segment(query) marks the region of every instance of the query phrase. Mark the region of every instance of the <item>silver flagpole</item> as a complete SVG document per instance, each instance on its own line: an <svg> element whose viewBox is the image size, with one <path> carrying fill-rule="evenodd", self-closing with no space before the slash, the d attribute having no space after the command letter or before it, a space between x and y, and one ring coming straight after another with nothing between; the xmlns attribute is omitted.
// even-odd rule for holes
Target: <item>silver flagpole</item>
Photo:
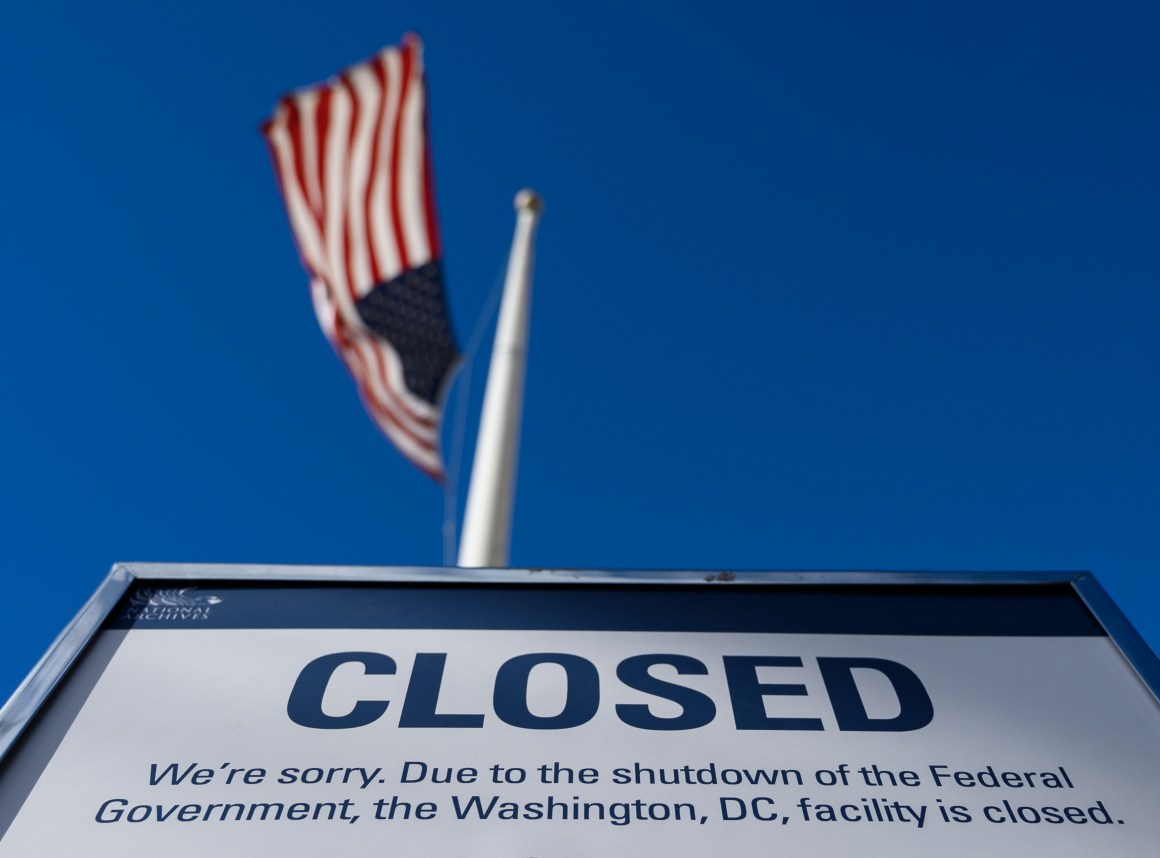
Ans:
<svg viewBox="0 0 1160 858"><path fill-rule="evenodd" d="M508 560L528 336L534 232L543 209L543 201L533 190L520 190L515 199L517 218L486 386L458 555L458 567L506 567Z"/></svg>

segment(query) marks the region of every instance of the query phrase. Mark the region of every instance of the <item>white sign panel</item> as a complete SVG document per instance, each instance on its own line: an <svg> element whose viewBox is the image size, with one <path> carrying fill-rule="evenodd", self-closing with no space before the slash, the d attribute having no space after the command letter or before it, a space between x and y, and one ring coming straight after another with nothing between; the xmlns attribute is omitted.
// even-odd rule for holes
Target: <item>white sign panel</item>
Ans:
<svg viewBox="0 0 1160 858"><path fill-rule="evenodd" d="M0 778L0 857L37 855L435 855L558 858L603 855L956 855L1152 856L1160 839L1160 706L1095 619L1067 587L627 586L201 584L192 587L140 583L108 618L72 682L9 758Z"/></svg>

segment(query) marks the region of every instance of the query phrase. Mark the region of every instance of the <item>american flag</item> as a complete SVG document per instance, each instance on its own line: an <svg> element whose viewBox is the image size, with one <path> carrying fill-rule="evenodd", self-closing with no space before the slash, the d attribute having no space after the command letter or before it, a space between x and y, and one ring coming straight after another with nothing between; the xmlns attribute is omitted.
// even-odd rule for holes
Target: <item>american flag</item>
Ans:
<svg viewBox="0 0 1160 858"><path fill-rule="evenodd" d="M302 262L309 276L312 299L321 328L353 376L366 409L384 434L417 466L439 481L443 476L439 434L444 388L458 357L443 294L440 244L427 133L427 109L421 42L409 35L399 47L386 47L370 60L348 68L329 81L285 95L263 128Z"/></svg>

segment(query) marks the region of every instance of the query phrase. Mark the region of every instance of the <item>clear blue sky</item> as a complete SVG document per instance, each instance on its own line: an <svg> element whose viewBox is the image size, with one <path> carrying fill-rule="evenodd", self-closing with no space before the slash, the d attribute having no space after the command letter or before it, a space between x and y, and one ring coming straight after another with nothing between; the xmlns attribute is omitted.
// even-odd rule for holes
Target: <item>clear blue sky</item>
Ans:
<svg viewBox="0 0 1160 858"><path fill-rule="evenodd" d="M117 560L441 565L443 493L379 437L317 327L258 127L283 91L319 80L414 29L426 40L434 155L452 309L461 344L469 338L508 254L516 190L533 185L548 201L540 237L512 565L569 567L974 570L1092 570L1155 648L1160 641L1160 242L1160 13L1154 3L499 3L107 2L8 7L0 24L5 103L0 116L0 227L6 302L0 346L0 508L4 565L0 695L6 697ZM472 370L467 438L473 438L485 360Z"/></svg>

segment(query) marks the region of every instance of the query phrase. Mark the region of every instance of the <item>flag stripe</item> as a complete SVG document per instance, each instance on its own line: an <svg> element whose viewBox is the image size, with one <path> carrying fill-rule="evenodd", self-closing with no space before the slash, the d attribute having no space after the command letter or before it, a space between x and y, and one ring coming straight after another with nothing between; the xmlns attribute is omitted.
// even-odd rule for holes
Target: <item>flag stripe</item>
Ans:
<svg viewBox="0 0 1160 858"><path fill-rule="evenodd" d="M379 253L380 268L376 281L388 279L403 270L397 245L390 221L390 197L394 183L390 168L390 153L393 131L398 115L398 101L401 93L402 83L399 74L401 63L397 50L379 56L385 82L383 120L378 129L376 140L376 154L377 166L372 183L371 213L372 243Z"/></svg>
<svg viewBox="0 0 1160 858"><path fill-rule="evenodd" d="M279 167L280 185L303 263L313 281L321 283L325 269L325 261L321 239L321 226L305 197L303 185L294 178L303 175L300 165L301 148L295 148L291 136L291 129L297 126L296 110L290 125L274 121L266 133L276 163ZM296 174L288 171L292 161L295 165ZM284 110L289 113L291 108L284 106Z"/></svg>
<svg viewBox="0 0 1160 858"><path fill-rule="evenodd" d="M263 128L302 263L309 276L312 300L321 328L352 376L367 411L384 434L417 466L438 479L443 475L439 446L440 403L433 402L432 383L447 376L430 373L430 363L407 364L408 360L429 361L428 351L404 358L395 342L428 342L436 355L455 355L442 305L439 267L423 269L439 297L435 316L414 313L418 285L409 273L441 258L427 131L427 108L419 41L409 38L401 48L387 48L365 63L354 66L324 84L286 95ZM394 291L375 295L370 322L363 320L360 300L388 286ZM414 375L417 393L408 386L411 371ZM412 325L441 325L414 331Z"/></svg>
<svg viewBox="0 0 1160 858"><path fill-rule="evenodd" d="M408 258L413 259L431 259L430 249L426 236L426 221L423 197L423 165L421 153L423 142L422 114L424 107L421 87L412 86L404 106L402 129L399 145L401 168L399 183L400 208Z"/></svg>
<svg viewBox="0 0 1160 858"><path fill-rule="evenodd" d="M346 138L342 151L341 164L342 179L339 186L340 201L340 215L342 220L341 239L341 257L339 261L353 301L360 299L366 293L358 287L359 277L354 265L353 234L355 226L351 221L352 182L354 181L354 153L357 128L359 121L359 101L355 96L345 75L340 78L342 87L339 91L342 96L341 101L349 109L349 118L345 128Z"/></svg>
<svg viewBox="0 0 1160 858"><path fill-rule="evenodd" d="M305 92L300 99L287 102L295 109L298 120L295 130L297 137L297 159L300 165L301 179L307 201L321 231L323 225L322 216L323 207L318 170L318 154L315 115L319 94L312 92Z"/></svg>
<svg viewBox="0 0 1160 858"><path fill-rule="evenodd" d="M373 205L375 182L379 172L379 130L383 124L388 96L386 74L381 55L366 67L373 78L373 88L368 87L375 95L375 118L370 130L370 138L368 142L368 175L362 198L363 210L362 216L365 232L371 281L378 282L382 279L382 267L373 229L374 212Z"/></svg>
<svg viewBox="0 0 1160 858"><path fill-rule="evenodd" d="M353 340L345 333L340 322L336 329L336 336L340 345L340 353L350 372L355 377L360 394L380 425L385 420L395 432L405 436L416 446L434 452L437 448L437 426L431 422L417 424L400 406L399 402L382 383L388 376L380 347L368 340Z"/></svg>
<svg viewBox="0 0 1160 858"><path fill-rule="evenodd" d="M427 233L431 257L436 260L442 257L441 235L435 213L435 194L432 164L427 144L419 148L423 162L424 200ZM421 119L424 142L430 139L429 118L427 107L425 98Z"/></svg>
<svg viewBox="0 0 1160 858"><path fill-rule="evenodd" d="M401 55L402 65L400 76L401 87L398 107L392 132L391 159L390 173L392 177L390 204L391 222L393 226L401 268L405 270L412 266L404 235L404 227L400 202L401 140L406 106L410 85L412 55L411 46L408 44L403 47Z"/></svg>
<svg viewBox="0 0 1160 858"><path fill-rule="evenodd" d="M315 183L315 207L320 219L325 222L326 204L326 178L325 166L327 162L327 150L331 92L325 89L318 92L317 99L313 101L312 124L310 128L310 139L315 147L314 158L311 167Z"/></svg>
<svg viewBox="0 0 1160 858"><path fill-rule="evenodd" d="M349 191L346 203L348 226L348 268L356 284L372 284L376 282L371 264L366 221L366 190L369 184L373 144L373 127L379 104L378 90L368 68L357 68L343 75L344 84L352 92L356 110L356 120L352 128L348 185Z"/></svg>

